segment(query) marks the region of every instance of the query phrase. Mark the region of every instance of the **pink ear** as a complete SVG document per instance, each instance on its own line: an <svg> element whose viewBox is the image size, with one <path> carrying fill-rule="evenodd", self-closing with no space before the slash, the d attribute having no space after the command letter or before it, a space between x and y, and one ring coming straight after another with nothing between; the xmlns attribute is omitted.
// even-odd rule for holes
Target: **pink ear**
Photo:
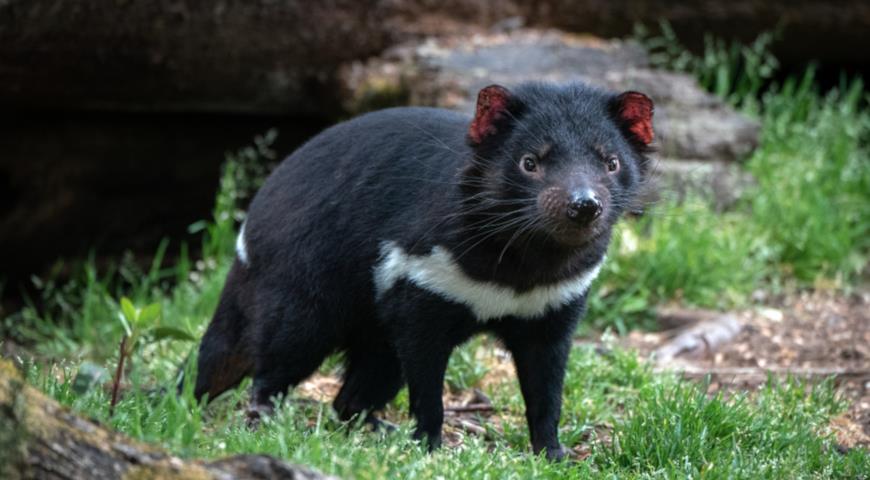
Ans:
<svg viewBox="0 0 870 480"><path fill-rule="evenodd" d="M503 116L507 111L511 93L504 87L497 85L491 85L480 90L477 100L475 116L470 126L468 135L471 141L476 144L481 143L487 136L496 133L495 122Z"/></svg>
<svg viewBox="0 0 870 480"><path fill-rule="evenodd" d="M620 94L616 99L617 113L618 117L623 121L625 126L634 136L639 141L645 145L649 145L653 141L654 135L652 124L652 120L654 107L651 99L642 93L631 91Z"/></svg>

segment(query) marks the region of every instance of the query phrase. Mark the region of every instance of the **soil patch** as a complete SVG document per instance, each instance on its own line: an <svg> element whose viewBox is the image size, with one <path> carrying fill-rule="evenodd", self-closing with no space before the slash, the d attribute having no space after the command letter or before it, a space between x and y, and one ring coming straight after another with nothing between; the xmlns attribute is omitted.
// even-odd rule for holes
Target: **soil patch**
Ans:
<svg viewBox="0 0 870 480"><path fill-rule="evenodd" d="M711 390L753 390L764 384L769 375L780 376L792 375L817 381L832 376L838 389L850 405L849 410L832 421L831 427L843 447L870 447L870 290L846 295L823 291L814 291L782 296L769 300L768 305L733 313L741 323L742 329L732 340L690 357L677 357L659 364L660 368L677 370L692 378L711 377ZM621 344L648 355L675 336L673 331L652 333L633 332L622 340Z"/></svg>

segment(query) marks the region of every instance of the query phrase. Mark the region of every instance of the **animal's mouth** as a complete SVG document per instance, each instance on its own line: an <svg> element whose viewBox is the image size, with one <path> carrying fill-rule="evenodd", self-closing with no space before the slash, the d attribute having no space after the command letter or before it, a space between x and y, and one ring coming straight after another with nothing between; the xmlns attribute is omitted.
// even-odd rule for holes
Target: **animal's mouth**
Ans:
<svg viewBox="0 0 870 480"><path fill-rule="evenodd" d="M567 247L580 248L592 242L600 236L603 232L603 228L597 223L581 227L570 225L560 225L550 230L551 237L559 244Z"/></svg>
<svg viewBox="0 0 870 480"><path fill-rule="evenodd" d="M553 186L543 191L538 197L538 206L541 217L545 218L546 229L552 240L562 247L574 249L581 248L595 240L608 230L607 217L608 213L607 204L609 197L606 192L601 192L588 188L576 188L571 193L563 187Z"/></svg>

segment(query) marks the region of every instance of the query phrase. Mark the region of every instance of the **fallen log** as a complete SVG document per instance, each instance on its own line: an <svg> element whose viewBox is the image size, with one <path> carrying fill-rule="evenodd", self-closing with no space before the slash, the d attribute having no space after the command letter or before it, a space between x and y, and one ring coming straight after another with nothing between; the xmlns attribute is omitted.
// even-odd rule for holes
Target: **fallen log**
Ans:
<svg viewBox="0 0 870 480"><path fill-rule="evenodd" d="M10 362L0 359L0 478L11 479L35 478L42 479L90 479L94 480L123 478L276 479L313 480L332 478L304 467L296 466L266 455L239 455L211 461L182 459L154 446L142 443L110 430L93 421L79 416L25 383Z"/></svg>

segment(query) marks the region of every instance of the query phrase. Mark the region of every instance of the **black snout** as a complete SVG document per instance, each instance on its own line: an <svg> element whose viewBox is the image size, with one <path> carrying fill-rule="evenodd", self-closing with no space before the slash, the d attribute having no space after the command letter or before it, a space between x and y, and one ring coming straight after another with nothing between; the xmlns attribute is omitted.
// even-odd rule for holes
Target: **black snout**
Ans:
<svg viewBox="0 0 870 480"><path fill-rule="evenodd" d="M602 205L598 197L592 189L574 193L571 197L571 200L567 208L567 216L573 221L582 225L588 224L600 216L602 212Z"/></svg>

